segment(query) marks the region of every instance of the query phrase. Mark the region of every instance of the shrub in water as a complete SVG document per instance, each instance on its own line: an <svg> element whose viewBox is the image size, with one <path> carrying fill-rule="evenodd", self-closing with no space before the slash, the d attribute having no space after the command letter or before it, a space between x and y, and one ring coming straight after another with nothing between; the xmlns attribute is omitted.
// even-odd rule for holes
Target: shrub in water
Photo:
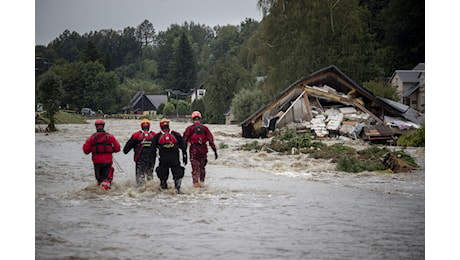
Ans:
<svg viewBox="0 0 460 260"><path fill-rule="evenodd" d="M286 131L281 134L278 138L280 140L285 141L289 141L295 137L297 136L297 134L295 130L296 129L287 129Z"/></svg>
<svg viewBox="0 0 460 260"><path fill-rule="evenodd" d="M341 156L339 160L336 168L338 171L351 172L355 173L359 172L366 171L385 170L386 167L381 163L380 162L370 161L365 161L361 160L356 157L345 156Z"/></svg>
<svg viewBox="0 0 460 260"><path fill-rule="evenodd" d="M424 147L425 145L425 125L422 125L418 130L417 128L416 133L410 134L405 134L400 137L397 142L397 145L407 147L407 146L416 147Z"/></svg>
<svg viewBox="0 0 460 260"><path fill-rule="evenodd" d="M262 150L260 149L264 146L261 144L260 145L258 141L253 141L253 142L245 144L240 147L240 149L247 151L256 150Z"/></svg>
<svg viewBox="0 0 460 260"><path fill-rule="evenodd" d="M301 135L297 135L289 142L291 143L293 147L298 148L302 148L309 147L311 144L311 136L308 134L303 134Z"/></svg>
<svg viewBox="0 0 460 260"><path fill-rule="evenodd" d="M310 134L307 133L300 135L297 134L295 129L289 129L285 131L285 132L278 136L274 137L269 145L269 148L275 151L280 152L290 152L293 147L296 148L305 148L310 147L311 143L311 138Z"/></svg>
<svg viewBox="0 0 460 260"><path fill-rule="evenodd" d="M391 152L386 148L379 148L378 146L374 145L369 148L359 151L358 152L358 153L363 160L374 160L378 161L383 155L389 152Z"/></svg>
<svg viewBox="0 0 460 260"><path fill-rule="evenodd" d="M339 171L350 172L358 173L357 172L363 171L363 167L364 168L361 161L355 157L343 156L339 159L336 169Z"/></svg>
<svg viewBox="0 0 460 260"><path fill-rule="evenodd" d="M336 162L338 161L340 157L345 156L349 157L356 156L356 151L354 148L346 146L342 143L337 143L332 145L324 147L319 150L313 150L311 155L310 156L315 159L333 159L332 162Z"/></svg>

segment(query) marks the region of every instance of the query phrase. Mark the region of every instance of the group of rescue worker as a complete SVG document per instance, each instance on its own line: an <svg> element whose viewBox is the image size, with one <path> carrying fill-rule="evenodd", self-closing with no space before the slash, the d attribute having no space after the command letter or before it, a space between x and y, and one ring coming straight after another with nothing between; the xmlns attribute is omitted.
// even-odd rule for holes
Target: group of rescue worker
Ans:
<svg viewBox="0 0 460 260"><path fill-rule="evenodd" d="M189 147L189 156L192 168L192 181L195 188L202 187L205 183L208 147L208 144L214 152L215 159L218 158L217 150L215 145L213 136L209 128L201 123L202 117L200 111L194 111L191 117L194 123L186 128L183 135L170 129L170 121L164 117L160 121L160 131L156 133L150 130L150 122L147 118L141 121L141 130L134 132L126 143L123 149L123 154L128 154L132 148L134 152L136 186L140 187L153 180L153 173L158 149L159 163L155 170L160 182L161 189L168 189L167 181L169 177L169 171L171 170L175 188L177 193L181 193L181 182L185 172L185 168L181 165L179 149L182 153L182 161L185 167L188 160L187 151ZM105 131L105 122L101 119L95 120L96 132L87 139L83 146L83 152L87 154L91 153L94 166L96 181L102 190L106 190L110 189L113 178L114 169L113 166L113 153L119 152L121 148L119 143L113 135Z"/></svg>

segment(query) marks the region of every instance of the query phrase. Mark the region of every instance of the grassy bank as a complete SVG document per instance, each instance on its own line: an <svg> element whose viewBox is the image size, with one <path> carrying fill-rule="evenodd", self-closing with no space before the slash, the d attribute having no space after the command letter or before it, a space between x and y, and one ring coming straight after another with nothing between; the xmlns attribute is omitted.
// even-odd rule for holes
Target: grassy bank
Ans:
<svg viewBox="0 0 460 260"><path fill-rule="evenodd" d="M74 111L64 110L59 110L55 115L55 120L56 124L86 124L85 117L81 115L76 114ZM36 120L35 118L36 123L47 124L49 123L49 119L44 117L44 113L41 113L36 115Z"/></svg>

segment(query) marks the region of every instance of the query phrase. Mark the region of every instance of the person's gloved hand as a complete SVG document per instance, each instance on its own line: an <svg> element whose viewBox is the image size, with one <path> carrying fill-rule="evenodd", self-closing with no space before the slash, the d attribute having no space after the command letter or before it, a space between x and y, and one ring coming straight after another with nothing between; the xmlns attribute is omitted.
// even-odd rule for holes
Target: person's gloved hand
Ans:
<svg viewBox="0 0 460 260"><path fill-rule="evenodd" d="M213 149L215 156L215 160L217 160L218 156L217 149L215 148Z"/></svg>
<svg viewBox="0 0 460 260"><path fill-rule="evenodd" d="M183 153L183 161L184 165L187 165L187 154L185 153Z"/></svg>

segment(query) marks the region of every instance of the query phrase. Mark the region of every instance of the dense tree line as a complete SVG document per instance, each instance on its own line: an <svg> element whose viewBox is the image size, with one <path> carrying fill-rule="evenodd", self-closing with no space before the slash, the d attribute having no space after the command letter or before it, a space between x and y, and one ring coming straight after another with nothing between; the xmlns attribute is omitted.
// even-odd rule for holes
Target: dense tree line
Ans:
<svg viewBox="0 0 460 260"><path fill-rule="evenodd" d="M390 76L395 69L410 69L425 59L425 40L424 1L403 0L259 0L259 6L264 15L261 23L249 18L237 25L228 25L211 27L186 21L181 25L173 24L165 31L156 32L154 25L147 20L142 21L137 27L126 27L122 32L109 29L88 32L82 35L66 30L46 46L36 45L36 54L37 102L42 102L53 93L62 93L52 100L62 107L73 109L88 107L108 113L119 113L136 92L142 90L148 93L187 93L203 82L207 90L204 100L186 105L186 101L164 106L169 113L171 109L182 112L197 108L201 110L209 123L224 123L224 113L232 106L238 119L242 120L256 109L294 81L324 67L334 64L359 83L371 86L373 92L386 93L380 79ZM58 90L40 85L48 82ZM264 77L263 84L256 82L256 77ZM186 95L177 97L186 100Z"/></svg>

